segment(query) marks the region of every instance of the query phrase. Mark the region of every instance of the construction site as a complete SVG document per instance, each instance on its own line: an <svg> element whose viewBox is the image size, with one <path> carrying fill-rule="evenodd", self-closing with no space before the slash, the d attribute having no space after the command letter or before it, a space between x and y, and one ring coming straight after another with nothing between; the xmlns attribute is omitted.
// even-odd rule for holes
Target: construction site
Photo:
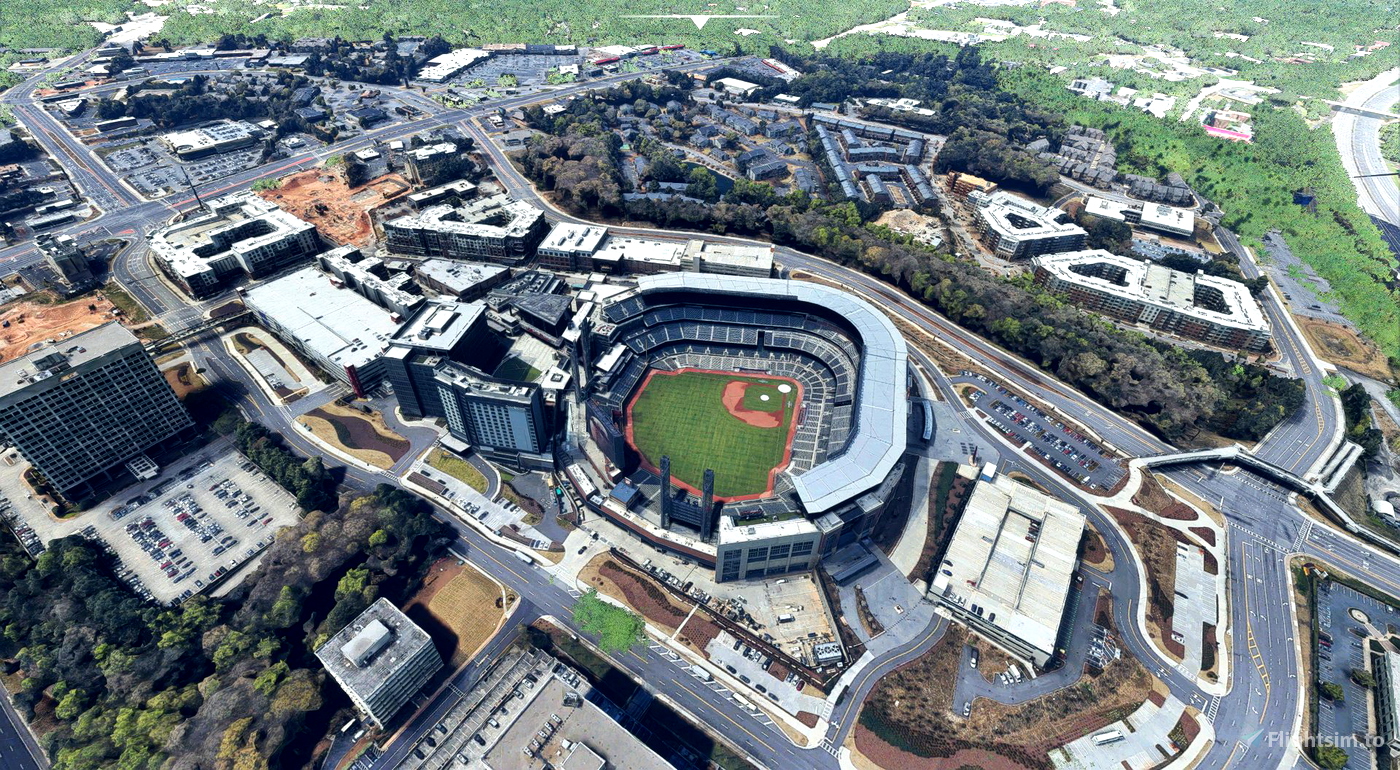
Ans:
<svg viewBox="0 0 1400 770"><path fill-rule="evenodd" d="M368 246L375 237L370 213L412 190L410 184L397 174L386 174L355 188L348 187L343 174L336 170L321 168L300 172L284 178L276 188L260 190L259 195L291 214L316 226L322 235L338 245Z"/></svg>
<svg viewBox="0 0 1400 770"><path fill-rule="evenodd" d="M59 340L96 327L122 314L104 295L94 294L74 301L60 304L24 299L0 306L0 362L10 361L21 356L40 344Z"/></svg>

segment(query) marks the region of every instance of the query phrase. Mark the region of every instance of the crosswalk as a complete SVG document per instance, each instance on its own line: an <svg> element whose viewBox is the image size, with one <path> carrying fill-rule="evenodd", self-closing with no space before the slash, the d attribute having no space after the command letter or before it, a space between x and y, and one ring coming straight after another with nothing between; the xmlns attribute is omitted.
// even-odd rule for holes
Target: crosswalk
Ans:
<svg viewBox="0 0 1400 770"><path fill-rule="evenodd" d="M1236 530L1243 534L1247 540L1251 540L1261 545L1266 548L1271 549L1280 553L1287 553L1294 549L1286 548L1271 539L1259 535L1252 530L1233 521L1229 521L1228 526L1232 529Z"/></svg>
<svg viewBox="0 0 1400 770"><path fill-rule="evenodd" d="M1299 553L1310 536L1313 528L1313 520L1305 518L1302 525L1296 534L1291 547L1291 551Z"/></svg>
<svg viewBox="0 0 1400 770"><path fill-rule="evenodd" d="M1216 719L1221 701L1221 697L1217 695L1213 697L1205 710L1204 715L1207 720L1213 723Z"/></svg>

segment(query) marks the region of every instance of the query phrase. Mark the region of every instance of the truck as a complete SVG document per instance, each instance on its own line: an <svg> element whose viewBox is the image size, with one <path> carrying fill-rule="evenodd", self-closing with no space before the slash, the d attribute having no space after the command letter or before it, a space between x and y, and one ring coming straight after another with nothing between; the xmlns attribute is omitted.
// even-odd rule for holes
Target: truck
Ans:
<svg viewBox="0 0 1400 770"><path fill-rule="evenodd" d="M690 668L692 674L703 681L708 682L713 681L713 677L709 671L698 665L692 665Z"/></svg>
<svg viewBox="0 0 1400 770"><path fill-rule="evenodd" d="M519 551L512 551L515 557L527 565L532 567L535 566L534 560L526 554Z"/></svg>
<svg viewBox="0 0 1400 770"><path fill-rule="evenodd" d="M1124 736L1122 732L1118 730L1110 730L1094 735L1091 739L1094 745L1101 746L1118 742L1124 740Z"/></svg>

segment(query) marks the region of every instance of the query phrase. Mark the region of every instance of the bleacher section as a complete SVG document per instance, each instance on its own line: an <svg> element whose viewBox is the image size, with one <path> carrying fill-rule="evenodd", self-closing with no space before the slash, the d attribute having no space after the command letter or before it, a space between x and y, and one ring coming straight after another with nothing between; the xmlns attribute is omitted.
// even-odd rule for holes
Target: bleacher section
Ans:
<svg viewBox="0 0 1400 770"><path fill-rule="evenodd" d="M856 422L854 408L862 353L846 333L827 320L806 314L676 305L648 308L643 298L631 298L606 308L607 319L618 326L616 340L627 347L623 362L601 396L610 410L622 410L650 368L672 371L685 368L755 372L792 378L802 385L804 396L793 441L790 471L805 471L843 452Z"/></svg>

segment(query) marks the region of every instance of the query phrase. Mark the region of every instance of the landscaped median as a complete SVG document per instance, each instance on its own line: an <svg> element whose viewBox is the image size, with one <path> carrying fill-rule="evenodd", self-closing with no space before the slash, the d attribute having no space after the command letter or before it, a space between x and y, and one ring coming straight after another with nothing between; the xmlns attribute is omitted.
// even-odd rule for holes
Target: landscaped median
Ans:
<svg viewBox="0 0 1400 770"><path fill-rule="evenodd" d="M430 466L449 475L466 484L484 495L490 485L483 473L468 461L447 452L439 448L434 448L427 457L426 461Z"/></svg>
<svg viewBox="0 0 1400 770"><path fill-rule="evenodd" d="M297 418L297 422L306 427L320 440L364 463L387 470L405 456L411 448L410 441L388 427L379 413L371 411L367 412L336 404L327 404Z"/></svg>

